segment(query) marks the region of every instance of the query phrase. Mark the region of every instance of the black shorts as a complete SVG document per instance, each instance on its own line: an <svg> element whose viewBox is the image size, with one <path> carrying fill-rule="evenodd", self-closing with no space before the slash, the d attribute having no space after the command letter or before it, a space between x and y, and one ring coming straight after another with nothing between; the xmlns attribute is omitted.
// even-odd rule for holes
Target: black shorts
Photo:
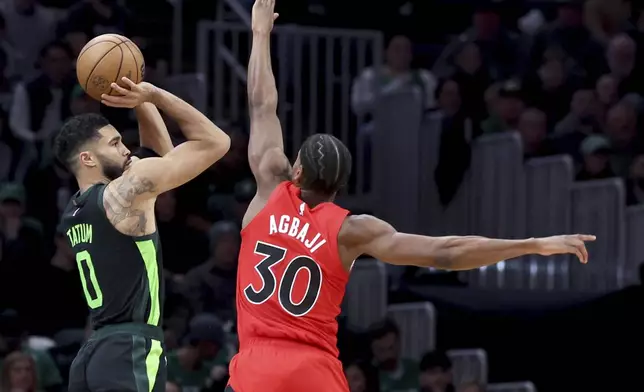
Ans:
<svg viewBox="0 0 644 392"><path fill-rule="evenodd" d="M166 376L166 361L162 338L162 331L154 327L136 324L122 324L104 327L95 332L81 348L73 362L70 369L68 392L90 392L94 391L111 392L160 392L165 391Z"/></svg>

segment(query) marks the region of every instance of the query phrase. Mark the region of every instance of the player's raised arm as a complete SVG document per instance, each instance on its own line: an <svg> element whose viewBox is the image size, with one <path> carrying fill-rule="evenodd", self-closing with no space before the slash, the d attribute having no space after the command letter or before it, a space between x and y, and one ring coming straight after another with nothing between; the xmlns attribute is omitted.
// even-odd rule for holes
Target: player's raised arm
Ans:
<svg viewBox="0 0 644 392"><path fill-rule="evenodd" d="M258 184L258 193L267 197L279 182L290 178L291 165L284 153L283 137L281 125L277 115L278 93L271 65L270 44L270 37L274 20L278 17L274 12L274 0L256 0L252 10L252 26L253 36L251 53L248 68L247 86L250 120L250 137L248 151L250 166Z"/></svg>
<svg viewBox="0 0 644 392"><path fill-rule="evenodd" d="M159 111L155 105L149 102L145 102L134 108L139 128L140 145L142 149L150 149L159 156L164 156L174 148L166 125Z"/></svg>
<svg viewBox="0 0 644 392"><path fill-rule="evenodd" d="M136 199L149 199L168 190L173 189L191 180L204 171L222 157L230 147L230 137L196 109L181 99L166 91L146 83L135 84L128 79L124 78L130 89L123 88L114 83L112 87L122 96L102 96L102 102L108 106L129 108L136 107L145 102L150 102L166 113L178 123L187 141L174 148L161 158L150 158L137 161L120 177L110 183L106 191L106 203L112 199L119 202L121 208L126 208L132 205Z"/></svg>
<svg viewBox="0 0 644 392"><path fill-rule="evenodd" d="M595 235L567 235L519 240L509 240L470 236L431 237L397 232L390 224L372 216L362 215L347 217L339 234L340 244L352 260L363 254L367 254L379 260L392 264L422 266L450 270L468 270L530 254L548 255L569 253L577 256L582 263L587 263L589 257L584 242L595 241Z"/></svg>

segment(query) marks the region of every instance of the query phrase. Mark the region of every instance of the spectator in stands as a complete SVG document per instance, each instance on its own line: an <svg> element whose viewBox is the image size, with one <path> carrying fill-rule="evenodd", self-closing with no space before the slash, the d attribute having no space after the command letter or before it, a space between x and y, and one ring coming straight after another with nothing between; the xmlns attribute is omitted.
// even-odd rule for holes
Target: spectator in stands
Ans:
<svg viewBox="0 0 644 392"><path fill-rule="evenodd" d="M619 99L618 88L618 82L616 78L609 74L605 74L598 78L595 88L597 100L600 106L598 110L601 115L600 119L602 123L604 122L606 113L610 107L617 103Z"/></svg>
<svg viewBox="0 0 644 392"><path fill-rule="evenodd" d="M379 379L377 370L369 364L362 361L352 361L343 368L349 385L349 392L380 392Z"/></svg>
<svg viewBox="0 0 644 392"><path fill-rule="evenodd" d="M90 38L101 34L110 33L123 33L128 19L128 14L126 10L120 6L118 0L88 0L79 2L69 10L68 18L63 22L62 30L67 31L84 31Z"/></svg>
<svg viewBox="0 0 644 392"><path fill-rule="evenodd" d="M547 137L548 130L547 118L544 112L535 108L528 108L521 114L517 129L522 140L525 159L547 156L553 154L553 149Z"/></svg>
<svg viewBox="0 0 644 392"><path fill-rule="evenodd" d="M100 113L101 109L99 101L95 100L85 93L85 92L80 85L76 85L72 92L70 107L71 115L76 115L88 113Z"/></svg>
<svg viewBox="0 0 644 392"><path fill-rule="evenodd" d="M570 112L560 121L556 125L554 129L554 135L560 136L578 131L581 128L586 128L585 133L590 133L600 125L598 115L600 112L595 91L590 88L576 90L570 103Z"/></svg>
<svg viewBox="0 0 644 392"><path fill-rule="evenodd" d="M618 83L618 89L620 96L624 95L631 92L640 93L644 92L644 82L642 72L636 68L637 52L637 46L634 40L626 34L620 34L611 39L606 50L606 61L607 67L606 72L615 78Z"/></svg>
<svg viewBox="0 0 644 392"><path fill-rule="evenodd" d="M518 36L502 27L499 12L499 6L490 2L476 2L477 9L474 15L472 26L464 32L453 42L447 46L436 63L433 70L435 74L444 77L449 75L452 61L462 44L466 42L476 42L481 50L484 65L494 79L508 79L516 75L521 57Z"/></svg>
<svg viewBox="0 0 644 392"><path fill-rule="evenodd" d="M544 111L547 116L550 130L555 123L563 118L567 113L571 98L571 89L567 71L562 58L552 58L550 59L544 59L543 63L533 74L529 75L524 82L523 90L527 105L536 107Z"/></svg>
<svg viewBox="0 0 644 392"><path fill-rule="evenodd" d="M454 386L452 383L452 365L451 361L445 352L441 351L433 351L424 355L420 363L420 374L419 378L420 392L455 392Z"/></svg>
<svg viewBox="0 0 644 392"><path fill-rule="evenodd" d="M574 62L574 68L584 71L598 62L595 60L603 54L603 48L592 36L587 28L583 23L583 0L558 1L556 19L550 23L534 37L530 50L528 62L528 70L539 68L547 48L558 47Z"/></svg>
<svg viewBox="0 0 644 392"><path fill-rule="evenodd" d="M583 160L581 170L577 173L576 180L581 181L593 180L610 178L616 176L611 167L610 158L610 144L607 138L601 135L590 135L581 143L580 150L580 154Z"/></svg>
<svg viewBox="0 0 644 392"><path fill-rule="evenodd" d="M62 383L62 378L54 360L47 351L34 349L28 346L27 340L28 336L25 327L25 320L19 317L18 314L12 311L4 311L0 316L0 360L6 359L6 355L19 350L33 359L37 375L38 391L58 391Z"/></svg>
<svg viewBox="0 0 644 392"><path fill-rule="evenodd" d="M23 178L27 170L34 162L41 166L45 166L51 162L51 140L66 118L70 116L70 102L73 90L76 84L72 70L72 53L70 48L62 42L54 42L45 46L40 53L40 67L42 71L41 75L32 81L24 84L18 84L15 91L9 119L11 129L16 138L22 142L22 149L23 159L18 169L21 174L15 174L19 179Z"/></svg>
<svg viewBox="0 0 644 392"><path fill-rule="evenodd" d="M639 154L634 160L632 164L631 164L629 176L626 183L627 197L627 204L629 205L644 204L644 155Z"/></svg>
<svg viewBox="0 0 644 392"><path fill-rule="evenodd" d="M42 267L44 242L42 227L39 222L25 215L26 192L20 184L8 183L0 188L0 231L4 240L3 258L0 267L0 288L8 294L6 301L12 304L14 309L18 310L24 317L28 313L35 315L40 307L38 300L32 293L32 287L29 282L33 281L34 268Z"/></svg>
<svg viewBox="0 0 644 392"><path fill-rule="evenodd" d="M65 329L81 329L85 326L88 314L86 301L83 294L83 290L76 263L75 254L69 245L66 234L57 230L55 237L55 253L51 257L48 265L43 267L35 278L35 283L39 285L41 291L49 293L43 300L38 310L41 318L41 325L38 326L48 335L52 335L56 332Z"/></svg>
<svg viewBox="0 0 644 392"><path fill-rule="evenodd" d="M183 392L197 392L212 383L211 376L221 372L220 368L216 372L212 369L225 367L228 361L227 354L225 349L226 339L221 323L217 317L207 314L201 314L193 318L190 323L189 332L186 338L186 342L177 350L167 354L167 381L182 386Z"/></svg>
<svg viewBox="0 0 644 392"><path fill-rule="evenodd" d="M637 128L637 115L635 110L631 104L627 102L622 101L610 108L606 119L605 134L610 140L612 153L613 168L618 176L627 177L629 168L633 158L642 151L642 137L638 135Z"/></svg>
<svg viewBox="0 0 644 392"><path fill-rule="evenodd" d="M205 312L214 314L224 321L235 320L235 298L237 261L241 239L239 233L240 228L233 222L222 221L214 224L210 231L210 257L205 263L190 270L185 277L186 296L190 301L192 309L196 312Z"/></svg>
<svg viewBox="0 0 644 392"><path fill-rule="evenodd" d="M480 134L478 125L468 117L469 112L465 111L462 105L462 97L459 84L453 80L449 79L439 82L436 92L439 111L442 115L441 122L441 131L438 162L435 172L435 179L440 200L443 205L448 205L457 192L471 162L471 149L470 144L471 140Z"/></svg>
<svg viewBox="0 0 644 392"><path fill-rule="evenodd" d="M496 133L511 130L516 130L519 118L524 109L524 102L520 84L515 81L507 81L500 86L497 97L489 98L492 105L490 115L481 125L483 133Z"/></svg>
<svg viewBox="0 0 644 392"><path fill-rule="evenodd" d="M470 382L460 386L457 390L457 392L484 392L484 390L483 386L478 383L474 382Z"/></svg>
<svg viewBox="0 0 644 392"><path fill-rule="evenodd" d="M68 31L65 31L60 34L63 38L63 41L69 46L73 53L74 63L80 53L89 40L88 33L78 28L74 29L73 28Z"/></svg>
<svg viewBox="0 0 644 392"><path fill-rule="evenodd" d="M614 36L622 32L632 29L632 26L628 20L631 14L631 0L587 0L584 5L584 13L585 23L591 32L595 39L603 44L607 44Z"/></svg>
<svg viewBox="0 0 644 392"><path fill-rule="evenodd" d="M379 369L380 375L380 388L381 392L400 392L414 390L418 387L419 374L418 367L418 363L410 359L401 358L400 336L400 332L397 325L392 320L387 320L372 330L371 338L371 350L375 365Z"/></svg>
<svg viewBox="0 0 644 392"><path fill-rule="evenodd" d="M3 361L0 378L0 391L5 392L37 392L37 376L35 368L35 363L32 357L22 352L16 351L7 356Z"/></svg>
<svg viewBox="0 0 644 392"><path fill-rule="evenodd" d="M55 16L51 11L41 6L37 0L13 0L4 2L2 10L6 23L6 39L16 51L13 57L14 62L12 67L16 75L25 80L32 78L37 74L35 67L37 64L40 51L43 46L54 37L55 29Z"/></svg>
<svg viewBox="0 0 644 392"><path fill-rule="evenodd" d="M2 65L1 69L0 78L2 82L0 91L3 91L10 87L9 80L15 79L17 71L16 68L16 64L20 62L21 53L14 47L12 43L8 41L6 20L0 12L0 60Z"/></svg>
<svg viewBox="0 0 644 392"><path fill-rule="evenodd" d="M450 78L455 81L459 85L461 93L463 110L477 124L481 122L487 115L483 98L486 90L492 82L489 72L483 65L480 49L478 45L474 42L466 42L455 57L454 64L454 71Z"/></svg>
<svg viewBox="0 0 644 392"><path fill-rule="evenodd" d="M424 69L412 69L412 43L406 36L397 35L392 37L388 44L385 55L385 64L371 67L362 70L358 77L354 80L351 99L353 112L358 116L371 115L376 108L376 98L380 95L388 95L403 91L413 91L418 98L419 104L424 108L429 109L435 106L434 94L437 82L433 74Z"/></svg>
<svg viewBox="0 0 644 392"><path fill-rule="evenodd" d="M159 196L155 205L157 224L160 232L165 233L161 237L161 241L164 254L164 265L168 272L168 277L172 278L177 273L176 279L181 279L180 276L184 274L189 270L197 265L208 257L208 245L206 236L200 232L192 228L187 225L185 216L178 211L176 195L175 191L169 191Z"/></svg>

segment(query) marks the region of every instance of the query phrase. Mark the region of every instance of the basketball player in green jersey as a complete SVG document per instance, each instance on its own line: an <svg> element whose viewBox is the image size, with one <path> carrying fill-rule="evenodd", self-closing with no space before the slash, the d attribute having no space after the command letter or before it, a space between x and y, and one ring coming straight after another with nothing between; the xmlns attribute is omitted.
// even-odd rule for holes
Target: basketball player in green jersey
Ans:
<svg viewBox="0 0 644 392"><path fill-rule="evenodd" d="M157 139L160 157L134 158L123 144L119 132L100 115L88 114L73 117L65 123L53 144L58 159L76 176L80 190L71 200L62 217L62 224L76 257L83 288L90 311L90 317L95 331L79 352L70 370L69 391L126 391L148 392L165 390L165 361L162 339L163 266L154 214L155 199L160 194L188 182L212 165L228 151L231 141L226 134L197 110L176 96L146 82L136 84L125 78L128 89L111 84L121 96L102 96L102 103L108 106L124 108L137 108L138 113L149 110L141 125L152 128L161 126L150 104L156 106L178 123L187 141L163 155L169 147L169 140Z"/></svg>

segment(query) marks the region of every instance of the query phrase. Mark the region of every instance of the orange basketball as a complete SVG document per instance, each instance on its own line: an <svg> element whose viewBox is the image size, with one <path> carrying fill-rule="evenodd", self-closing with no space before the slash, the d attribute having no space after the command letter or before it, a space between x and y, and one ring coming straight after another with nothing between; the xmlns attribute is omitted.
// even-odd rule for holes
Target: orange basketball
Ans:
<svg viewBox="0 0 644 392"><path fill-rule="evenodd" d="M102 94L118 95L110 86L113 81L126 88L121 79L127 77L136 83L140 83L144 78L145 64L142 52L129 38L116 34L105 34L96 37L87 43L78 56L76 67L77 78L81 86L88 95L99 101Z"/></svg>

